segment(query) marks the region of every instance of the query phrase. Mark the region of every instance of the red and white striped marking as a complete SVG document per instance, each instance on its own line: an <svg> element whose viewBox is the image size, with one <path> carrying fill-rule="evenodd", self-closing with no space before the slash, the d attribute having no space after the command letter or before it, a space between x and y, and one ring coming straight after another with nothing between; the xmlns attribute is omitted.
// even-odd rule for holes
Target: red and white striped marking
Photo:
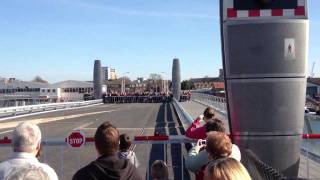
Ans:
<svg viewBox="0 0 320 180"><path fill-rule="evenodd" d="M198 140L194 139L191 139L183 135L177 135L165 136L160 135L156 136L135 136L134 139L133 144L142 144L146 143L151 144L159 142L166 143L194 143ZM42 142L44 146L63 146L68 145L67 140L67 138L63 139L44 139ZM5 136L4 138L0 137L0 147L3 146L10 146L12 142L12 140ZM300 136L304 139L320 139L320 134L304 134ZM85 140L84 145L94 143L94 138L92 137L86 137Z"/></svg>
<svg viewBox="0 0 320 180"><path fill-rule="evenodd" d="M224 0L224 6L223 10L224 16L224 20L230 19L231 20L241 19L245 19L261 17L306 17L307 15L307 11L306 0L298 0L298 4L297 8L293 9L271 9L243 10L236 10L234 7L234 0Z"/></svg>

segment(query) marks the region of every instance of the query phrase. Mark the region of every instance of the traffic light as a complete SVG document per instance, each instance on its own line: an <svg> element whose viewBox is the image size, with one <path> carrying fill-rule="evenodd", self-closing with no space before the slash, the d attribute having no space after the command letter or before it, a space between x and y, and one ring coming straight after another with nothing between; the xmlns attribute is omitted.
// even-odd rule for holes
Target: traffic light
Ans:
<svg viewBox="0 0 320 180"><path fill-rule="evenodd" d="M233 0L235 10L251 10L270 9L293 9L297 8L298 0Z"/></svg>

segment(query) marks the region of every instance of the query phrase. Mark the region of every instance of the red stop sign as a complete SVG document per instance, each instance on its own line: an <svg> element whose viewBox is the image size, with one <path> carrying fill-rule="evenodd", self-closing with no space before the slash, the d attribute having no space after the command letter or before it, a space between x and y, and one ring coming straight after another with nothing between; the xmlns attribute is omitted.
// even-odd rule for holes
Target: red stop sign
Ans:
<svg viewBox="0 0 320 180"><path fill-rule="evenodd" d="M67 138L67 142L71 147L75 147L77 148L82 146L85 142L85 136L83 132L79 131L75 131L71 133Z"/></svg>

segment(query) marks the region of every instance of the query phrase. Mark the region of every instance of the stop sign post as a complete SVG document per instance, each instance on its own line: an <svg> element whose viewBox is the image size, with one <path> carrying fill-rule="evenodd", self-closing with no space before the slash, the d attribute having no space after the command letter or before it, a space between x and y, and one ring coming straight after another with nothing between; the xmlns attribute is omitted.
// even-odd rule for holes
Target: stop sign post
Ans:
<svg viewBox="0 0 320 180"><path fill-rule="evenodd" d="M71 132L69 136L67 138L67 142L70 147L78 148L84 145L85 143L85 134L81 131L74 131L72 132Z"/></svg>

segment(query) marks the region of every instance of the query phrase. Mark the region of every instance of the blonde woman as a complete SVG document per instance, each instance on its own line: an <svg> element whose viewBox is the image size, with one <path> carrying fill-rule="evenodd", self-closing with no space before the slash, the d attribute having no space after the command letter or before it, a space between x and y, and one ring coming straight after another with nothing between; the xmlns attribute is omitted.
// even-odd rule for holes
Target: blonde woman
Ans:
<svg viewBox="0 0 320 180"><path fill-rule="evenodd" d="M251 178L245 167L238 161L232 158L219 158L221 159L214 160L210 162L207 166L205 171L205 175L204 179L207 180L251 180Z"/></svg>

